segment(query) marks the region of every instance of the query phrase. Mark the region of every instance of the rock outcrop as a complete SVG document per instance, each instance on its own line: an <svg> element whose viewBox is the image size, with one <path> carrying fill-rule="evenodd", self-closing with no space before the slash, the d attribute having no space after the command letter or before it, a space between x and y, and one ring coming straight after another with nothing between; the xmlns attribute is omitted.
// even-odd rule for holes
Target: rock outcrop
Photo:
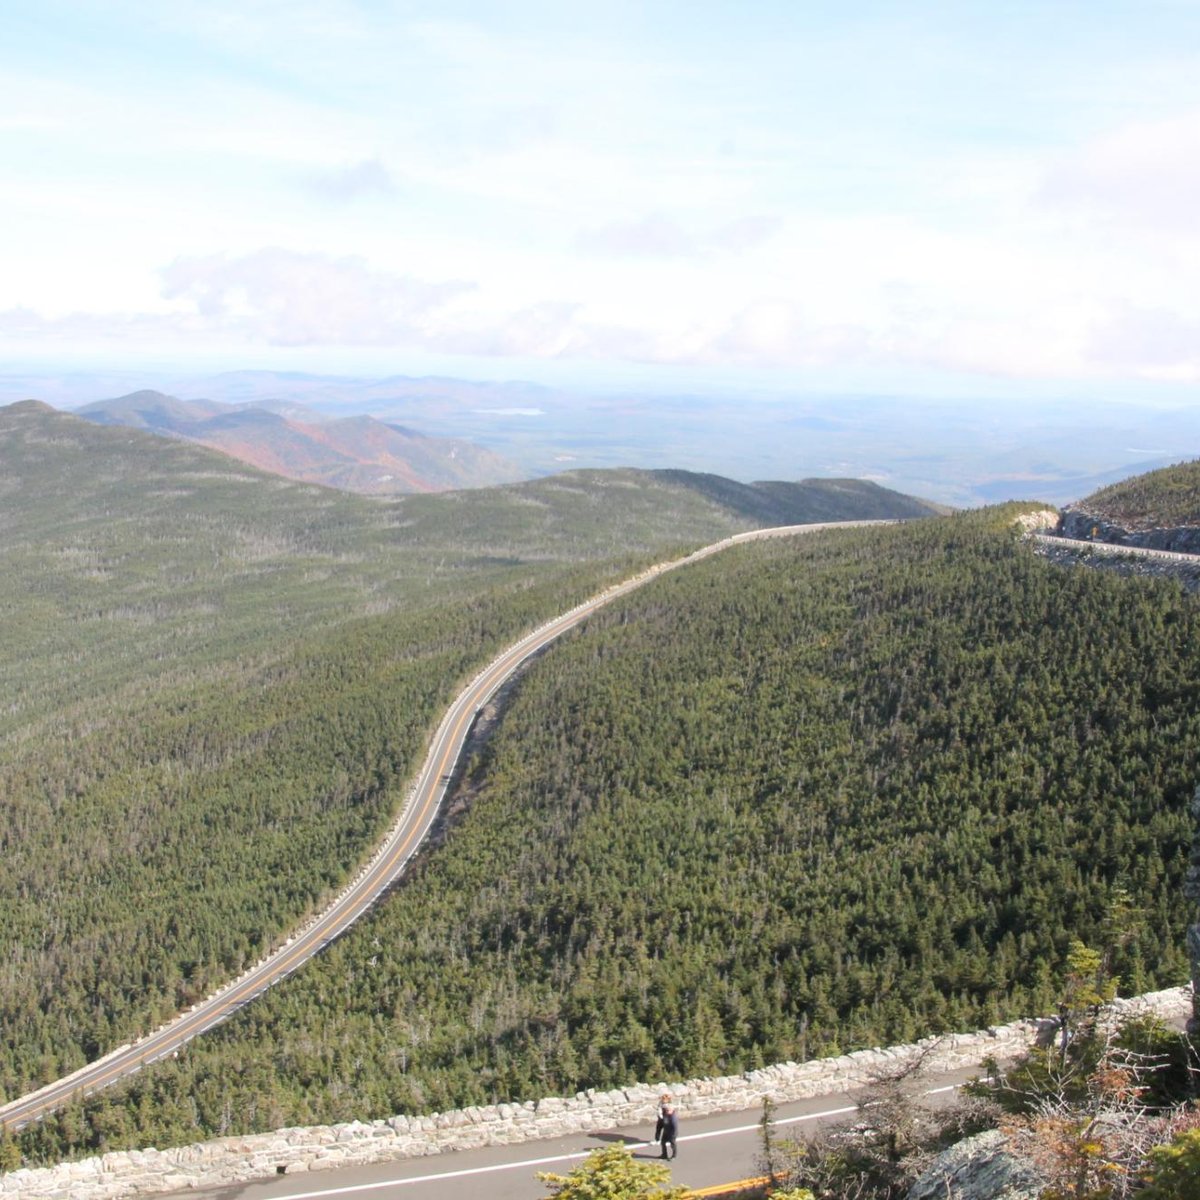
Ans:
<svg viewBox="0 0 1200 1200"><path fill-rule="evenodd" d="M1021 528L1026 534L1052 531L1056 529L1060 520L1060 515L1057 509L1041 509L1019 514L1014 520L1014 524Z"/></svg>
<svg viewBox="0 0 1200 1200"><path fill-rule="evenodd" d="M1033 1164L1013 1153L1004 1134L997 1130L991 1130L962 1141L941 1154L913 1185L905 1200L1036 1200L1046 1183Z"/></svg>

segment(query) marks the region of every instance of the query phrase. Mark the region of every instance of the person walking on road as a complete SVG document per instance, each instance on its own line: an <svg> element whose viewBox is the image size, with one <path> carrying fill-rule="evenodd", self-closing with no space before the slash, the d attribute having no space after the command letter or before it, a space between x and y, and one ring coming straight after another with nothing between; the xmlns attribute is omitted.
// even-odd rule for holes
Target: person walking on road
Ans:
<svg viewBox="0 0 1200 1200"><path fill-rule="evenodd" d="M656 1124L653 1139L654 1144L661 1141L664 1120L665 1109L671 1105L671 1094L664 1092L660 1097L660 1101L656 1108Z"/></svg>
<svg viewBox="0 0 1200 1200"><path fill-rule="evenodd" d="M661 1158L673 1160L676 1156L677 1150L676 1144L678 1128L678 1119L676 1109L667 1096L660 1106L659 1129L658 1139L661 1145ZM671 1151L668 1155L668 1146Z"/></svg>

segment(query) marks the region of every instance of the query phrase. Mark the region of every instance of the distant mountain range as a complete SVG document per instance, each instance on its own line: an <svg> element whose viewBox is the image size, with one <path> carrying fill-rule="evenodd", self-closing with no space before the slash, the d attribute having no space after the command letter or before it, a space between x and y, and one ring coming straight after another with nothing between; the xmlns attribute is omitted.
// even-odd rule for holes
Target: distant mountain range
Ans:
<svg viewBox="0 0 1200 1200"><path fill-rule="evenodd" d="M525 474L516 464L463 438L429 437L410 429L361 415L330 419L298 403L284 401L232 404L208 400L183 400L157 391L145 390L83 406L76 414L98 424L124 426L199 443L270 472L292 479L365 494L406 494L492 486L521 480Z"/></svg>
<svg viewBox="0 0 1200 1200"><path fill-rule="evenodd" d="M533 479L575 467L680 468L742 480L828 477L869 479L901 492L967 508L1018 498L1064 505L1111 483L1200 454L1200 408L1190 398L1108 400L1049 393L1006 402L983 396L940 398L756 390L755 386L674 394L623 389L549 387L522 381L477 381L440 376L379 378L245 370L202 375L122 374L0 374L0 403L36 397L65 409L144 387L237 410L254 407L306 425L358 414L432 438L463 439L516 465L506 478Z"/></svg>
<svg viewBox="0 0 1200 1200"><path fill-rule="evenodd" d="M1053 397L999 404L981 399L944 400L875 395L716 393L693 394L583 393L518 381L485 382L442 377L353 378L259 371L236 371L180 381L174 393L236 403L294 401L333 415L362 412L433 435L463 437L519 463L526 479L573 467L680 468L743 480L827 477L869 479L901 492L967 508L1012 499L1035 499L1061 505L1111 483L1200 453L1200 407L1185 402L1171 408Z"/></svg>

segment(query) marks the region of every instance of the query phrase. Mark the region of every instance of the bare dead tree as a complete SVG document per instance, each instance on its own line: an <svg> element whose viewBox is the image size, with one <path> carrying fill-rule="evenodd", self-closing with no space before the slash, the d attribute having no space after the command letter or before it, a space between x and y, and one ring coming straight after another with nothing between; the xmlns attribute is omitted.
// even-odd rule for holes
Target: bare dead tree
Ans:
<svg viewBox="0 0 1200 1200"><path fill-rule="evenodd" d="M905 1195L914 1180L928 1167L937 1153L948 1143L995 1124L1000 1111L987 1097L961 1095L949 1102L930 1098L927 1079L941 1045L931 1040L916 1053L875 1070L857 1098L854 1117L848 1122L806 1139L774 1139L771 1149L777 1178L791 1187L806 1186L821 1200L894 1200Z"/></svg>

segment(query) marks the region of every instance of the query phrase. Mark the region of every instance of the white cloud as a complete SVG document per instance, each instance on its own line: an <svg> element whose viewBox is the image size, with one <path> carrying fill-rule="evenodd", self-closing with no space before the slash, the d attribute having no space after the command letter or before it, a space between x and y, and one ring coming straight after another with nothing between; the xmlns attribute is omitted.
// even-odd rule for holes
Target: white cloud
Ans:
<svg viewBox="0 0 1200 1200"><path fill-rule="evenodd" d="M114 344L127 351L146 345L179 344L209 332L204 322L182 314L108 313L76 312L54 317L47 317L26 307L18 306L0 312L0 343L15 349L28 350L41 346L70 347Z"/></svg>
<svg viewBox="0 0 1200 1200"><path fill-rule="evenodd" d="M751 216L725 222L715 227L694 232L688 230L678 221L660 212L636 220L615 222L601 227L583 231L576 238L576 246L586 253L651 259L702 258L718 253L741 253L761 245L778 231L782 223L779 218Z"/></svg>
<svg viewBox="0 0 1200 1200"><path fill-rule="evenodd" d="M1024 313L954 310L935 292L895 283L874 297L871 319L857 318L855 305L844 305L840 314L787 295L763 296L715 315L704 310L662 312L656 322L634 312L626 319L600 306L562 300L508 308L484 300L470 284L454 281L432 282L370 270L363 262L269 249L234 259L215 257L177 261L165 273L165 290L177 311L159 315L74 313L50 320L24 308L0 314L0 342L30 347L40 344L184 345L210 342L228 346L381 347L480 357L569 358L715 367L938 369L1003 377L1197 379L1200 329L1168 312L1100 310L1062 302L1037 305Z"/></svg>
<svg viewBox="0 0 1200 1200"><path fill-rule="evenodd" d="M1126 303L1117 303L1093 325L1088 350L1089 359L1103 367L1132 371L1147 378L1200 382L1200 320L1187 318L1172 310L1143 308Z"/></svg>
<svg viewBox="0 0 1200 1200"><path fill-rule="evenodd" d="M782 218L771 216L746 216L726 223L712 230L707 239L708 244L714 249L734 253L740 253L756 248L769 241L783 226Z"/></svg>
<svg viewBox="0 0 1200 1200"><path fill-rule="evenodd" d="M577 247L587 253L601 255L612 254L637 258L688 258L698 256L701 252L697 239L683 230L677 222L661 214L654 214L633 221L615 222L604 227L581 232L576 239Z"/></svg>
<svg viewBox="0 0 1200 1200"><path fill-rule="evenodd" d="M364 159L356 164L312 172L306 180L308 186L315 194L330 201L342 203L373 195L390 196L396 193L396 185L390 173L378 159Z"/></svg>
<svg viewBox="0 0 1200 1200"><path fill-rule="evenodd" d="M224 58L261 64L268 63L278 70L302 71L311 77L323 66L341 65L346 57L361 57L380 42L379 22L368 19L360 7L346 0L256 0L251 4L221 0L174 0L169 4L120 1L128 20L137 25L148 25L219 52ZM107 0L111 7L117 0Z"/></svg>
<svg viewBox="0 0 1200 1200"><path fill-rule="evenodd" d="M1038 198L1048 206L1073 212L1106 224L1111 222L1152 234L1200 236L1200 110L1153 121L1124 124L1063 159L1048 171Z"/></svg>
<svg viewBox="0 0 1200 1200"><path fill-rule="evenodd" d="M322 344L353 345L404 344L420 340L432 315L455 298L471 291L474 285L463 281L429 282L371 269L361 258L330 258L271 248L235 258L220 256L180 258L163 271L163 294L168 299L192 302L200 315L216 325L237 330L279 346Z"/></svg>

